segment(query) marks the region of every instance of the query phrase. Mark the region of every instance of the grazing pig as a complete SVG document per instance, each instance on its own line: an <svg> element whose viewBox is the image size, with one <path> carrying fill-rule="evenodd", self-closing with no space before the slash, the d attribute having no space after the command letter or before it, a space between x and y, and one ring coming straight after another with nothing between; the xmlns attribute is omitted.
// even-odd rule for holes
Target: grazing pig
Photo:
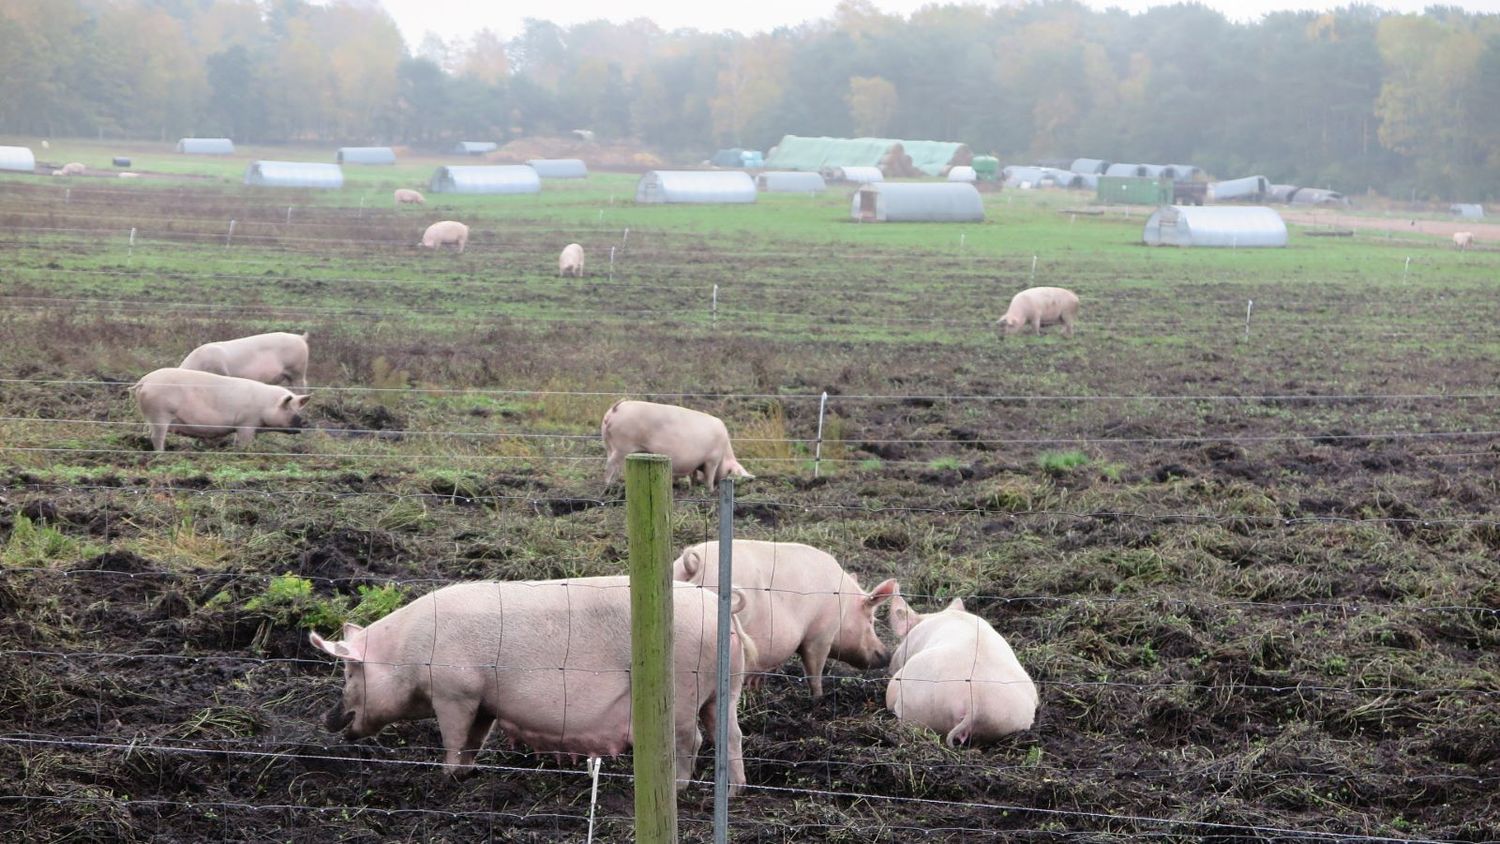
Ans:
<svg viewBox="0 0 1500 844"><path fill-rule="evenodd" d="M307 385L306 376L309 352L305 334L274 332L200 345L187 355L178 367L182 368L253 380L263 383L286 386L298 390L305 390Z"/></svg>
<svg viewBox="0 0 1500 844"><path fill-rule="evenodd" d="M1061 324L1064 336L1072 336L1079 305L1078 297L1072 291L1055 287L1034 287L1019 292L1012 299L1006 313L997 322L1004 336L1009 336L1030 325L1036 334L1040 335L1042 326Z"/></svg>
<svg viewBox="0 0 1500 844"><path fill-rule="evenodd" d="M887 662L890 653L873 628L876 609L899 590L896 580L885 580L867 594L853 576L846 573L832 555L808 545L737 539L733 544L733 585L745 598L745 611L740 617L755 648L754 658L747 661L747 672L775 671L794 654L800 654L813 699L822 697L822 670L829 656L859 668L879 668ZM711 541L686 548L673 564L673 579L693 583L716 591L719 580L719 542Z"/></svg>
<svg viewBox="0 0 1500 844"><path fill-rule="evenodd" d="M893 653L890 665L893 674L886 689L886 706L900 719L919 722L944 735L949 745L986 742L1032 726L1039 698L1035 685L1004 638L983 619L965 611L962 599L954 599L943 611L921 615L912 610L898 593L891 599L889 615L892 630L903 638Z"/></svg>
<svg viewBox="0 0 1500 844"><path fill-rule="evenodd" d="M69 176L82 175L86 172L86 168L84 164L77 162L71 162L64 165L60 171L64 176Z"/></svg>
<svg viewBox="0 0 1500 844"><path fill-rule="evenodd" d="M459 253L464 252L469 234L469 227L462 223L450 220L435 222L427 228L419 245L426 248L435 249L447 244L457 244Z"/></svg>
<svg viewBox="0 0 1500 844"><path fill-rule="evenodd" d="M1472 246L1474 237L1472 232L1456 232L1453 236L1454 247L1460 250L1467 250Z"/></svg>
<svg viewBox="0 0 1500 844"><path fill-rule="evenodd" d="M606 486L612 485L622 472L626 455L647 452L663 454L672 459L672 476L701 480L706 486L715 487L721 479L730 475L754 479L736 460L724 422L712 415L672 405L621 399L606 412L601 423L601 433L607 452Z"/></svg>
<svg viewBox="0 0 1500 844"><path fill-rule="evenodd" d="M543 581L473 582L449 586L420 597L365 628L346 623L341 641L329 642L312 632L311 644L344 662L345 683L341 702L327 715L326 727L351 739L373 736L392 722L437 717L445 751L445 763L453 774L472 766L492 727L537 751L593 757L615 756L632 744L630 578L615 576ZM680 788L690 776L702 739L699 723L712 735L715 717L717 600L714 594L686 583L673 583L676 777ZM737 620L732 624L728 743L731 785L737 790L745 781L737 711L747 650L753 650Z"/></svg>
<svg viewBox="0 0 1500 844"><path fill-rule="evenodd" d="M301 411L310 396L296 396L288 389L251 380L180 368L162 368L149 373L130 388L147 423L154 451L164 451L166 434L170 432L202 439L217 439L233 434L238 446L247 446L259 431L297 432L303 425Z"/></svg>
<svg viewBox="0 0 1500 844"><path fill-rule="evenodd" d="M425 205L425 197L419 192L412 189L396 189L394 192L394 201L395 205L410 204Z"/></svg>
<svg viewBox="0 0 1500 844"><path fill-rule="evenodd" d="M559 277L566 275L571 275L575 277L582 277L584 269L584 252L580 244L572 243L562 249L559 258Z"/></svg>

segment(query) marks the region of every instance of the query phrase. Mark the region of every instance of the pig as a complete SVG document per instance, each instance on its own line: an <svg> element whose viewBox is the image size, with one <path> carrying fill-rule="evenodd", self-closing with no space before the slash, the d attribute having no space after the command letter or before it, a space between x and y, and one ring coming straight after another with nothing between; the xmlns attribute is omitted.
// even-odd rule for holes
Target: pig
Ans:
<svg viewBox="0 0 1500 844"><path fill-rule="evenodd" d="M419 192L412 189L396 189L394 192L394 201L395 205L410 204L425 205L425 197Z"/></svg>
<svg viewBox="0 0 1500 844"><path fill-rule="evenodd" d="M755 478L736 460L724 422L711 415L677 406L641 401L620 399L605 413L601 425L601 435L607 450L606 486L612 485L622 472L626 455L647 451L671 457L673 477L689 477L689 486L695 479L713 488L725 477L732 475L749 479Z"/></svg>
<svg viewBox="0 0 1500 844"><path fill-rule="evenodd" d="M123 179L138 179L141 177L139 173L126 171L118 173L118 178Z"/></svg>
<svg viewBox="0 0 1500 844"><path fill-rule="evenodd" d="M64 165L60 171L62 175L67 176L82 175L86 172L86 168L84 164L77 162L71 162Z"/></svg>
<svg viewBox="0 0 1500 844"><path fill-rule="evenodd" d="M895 635L903 637L889 662L892 674L886 690L886 707L901 719L919 722L945 736L947 744L982 743L1031 727L1039 700L1035 685L1004 638L983 619L965 611L962 599L955 599L941 612L917 614L898 593L890 599L889 621Z"/></svg>
<svg viewBox="0 0 1500 844"><path fill-rule="evenodd" d="M269 430L293 434L304 426L301 411L310 397L295 395L288 389L251 380L180 368L161 368L145 375L129 389L148 424L150 438L155 451L164 452L166 435L170 432L202 439L217 439L233 434L237 445L244 447L252 441L257 432Z"/></svg>
<svg viewBox="0 0 1500 844"><path fill-rule="evenodd" d="M1472 246L1474 237L1472 232L1455 232L1452 238L1456 249L1466 251Z"/></svg>
<svg viewBox="0 0 1500 844"><path fill-rule="evenodd" d="M200 345L188 354L178 366L182 368L248 379L263 383L284 386L303 392L307 386L306 374L309 354L306 334L274 332Z"/></svg>
<svg viewBox="0 0 1500 844"><path fill-rule="evenodd" d="M459 253L464 252L469 234L469 226L458 222L449 220L434 223L427 228L419 245L426 248L437 249L446 244L457 244Z"/></svg>
<svg viewBox="0 0 1500 844"><path fill-rule="evenodd" d="M742 619L748 636L755 642L755 656L747 662L747 672L775 671L794 654L800 654L811 695L816 700L823 695L822 673L829 656L862 669L883 667L890 654L873 627L876 608L899 591L895 579L884 580L869 593L826 552L804 544L735 539L733 543L733 587L746 598ZM719 579L719 542L711 541L689 547L673 562L673 578L717 591Z"/></svg>
<svg viewBox="0 0 1500 844"><path fill-rule="evenodd" d="M459 774L471 767L493 726L536 751L591 757L616 756L631 745L631 595L628 576L608 576L539 581L484 581L454 584L418 598L367 627L344 624L341 641L326 641L315 632L309 637L313 646L343 661L345 682L341 700L326 716L325 727L352 740L372 736L394 722L437 717L449 772ZM715 719L717 599L711 592L685 583L672 583L673 602L676 777L680 789L690 777L702 739L699 724L712 736ZM737 619L732 619L727 731L731 786L737 791L746 782L737 709L746 657L754 648Z"/></svg>
<svg viewBox="0 0 1500 844"><path fill-rule="evenodd" d="M584 269L584 253L580 244L572 243L562 249L559 258L559 277L566 275L571 275L575 277L582 277Z"/></svg>
<svg viewBox="0 0 1500 844"><path fill-rule="evenodd" d="M1079 302L1077 295L1066 289L1054 287L1033 287L1017 293L1012 299L1006 313L996 323L1004 336L1009 336L1030 325L1035 333L1040 335L1042 326L1061 324L1063 335L1071 337L1077 317Z"/></svg>

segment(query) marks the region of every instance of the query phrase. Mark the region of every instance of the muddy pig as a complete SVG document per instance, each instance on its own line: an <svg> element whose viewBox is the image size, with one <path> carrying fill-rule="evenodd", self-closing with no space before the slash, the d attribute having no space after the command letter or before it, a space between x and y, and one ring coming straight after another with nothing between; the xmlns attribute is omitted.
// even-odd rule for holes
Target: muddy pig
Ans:
<svg viewBox="0 0 1500 844"><path fill-rule="evenodd" d="M274 332L224 341L206 343L197 347L184 358L178 367L290 387L297 390L305 390L307 385L306 376L309 352L305 334Z"/></svg>
<svg viewBox="0 0 1500 844"><path fill-rule="evenodd" d="M1042 326L1062 324L1062 334L1071 337L1078 313L1079 301L1077 295L1066 289L1054 287L1033 287L1015 294L1006 313L996 323L1004 336L1012 335L1029 325L1036 334L1040 334Z"/></svg>
<svg viewBox="0 0 1500 844"><path fill-rule="evenodd" d="M733 542L733 587L745 596L745 612L740 616L757 652L746 668L751 672L775 671L794 654L800 654L813 699L822 697L822 671L829 656L859 668L877 668L886 664L890 652L874 630L874 615L879 605L898 591L896 580L885 580L867 594L853 576L846 573L832 555L807 545L738 539ZM688 547L673 564L673 579L695 583L716 592L719 581L719 542L713 541Z"/></svg>
<svg viewBox="0 0 1500 844"><path fill-rule="evenodd" d="M372 736L393 722L437 717L449 770L455 774L471 767L493 726L535 751L591 757L616 756L632 745L630 578L615 576L542 581L474 582L452 585L420 597L365 628L346 623L339 642L309 634L312 645L343 661L345 681L342 699L326 717L325 727L353 739ZM712 592L684 583L673 583L676 777L680 789L691 775L702 740L699 724L712 735L715 714L717 598ZM732 624L728 743L731 785L737 790L745 782L737 709L748 643L738 622Z"/></svg>
<svg viewBox="0 0 1500 844"><path fill-rule="evenodd" d="M247 446L259 431L295 432L303 426L301 411L310 397L294 395L289 389L245 379L180 368L162 368L149 373L130 388L147 423L153 447L157 452L164 451L166 434L170 432L202 439L217 439L234 434L237 446Z"/></svg>
<svg viewBox="0 0 1500 844"><path fill-rule="evenodd" d="M606 487L621 475L626 455L647 452L662 454L672 458L672 476L701 480L706 486L715 487L721 479L730 475L751 479L755 478L736 461L725 423L712 415L677 406L621 399L606 412L601 424L601 433L607 452Z"/></svg>
<svg viewBox="0 0 1500 844"><path fill-rule="evenodd" d="M886 706L900 719L919 722L944 735L948 745L986 742L1032 726L1038 702L1037 689L1005 639L983 619L965 611L962 599L954 599L943 611L918 615L898 594L892 598L889 609L891 626L896 635L904 637L893 653L890 665L892 673L886 692Z"/></svg>

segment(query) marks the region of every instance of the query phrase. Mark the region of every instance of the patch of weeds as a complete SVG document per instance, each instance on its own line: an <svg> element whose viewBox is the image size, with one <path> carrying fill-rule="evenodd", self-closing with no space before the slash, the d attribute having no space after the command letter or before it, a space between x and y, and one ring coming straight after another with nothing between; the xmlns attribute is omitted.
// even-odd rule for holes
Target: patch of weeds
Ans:
<svg viewBox="0 0 1500 844"><path fill-rule="evenodd" d="M951 456L945 456L930 461L928 465L929 469L936 471L955 470L961 469L963 465L959 458Z"/></svg>
<svg viewBox="0 0 1500 844"><path fill-rule="evenodd" d="M858 468L863 471L877 471L881 469L883 465L883 461L877 457L870 457L862 460L857 464Z"/></svg>
<svg viewBox="0 0 1500 844"><path fill-rule="evenodd" d="M7 566L26 567L45 567L56 561L76 561L90 557L100 552L90 544L66 535L44 520L33 520L23 514L17 514L7 541L0 551L0 562Z"/></svg>
<svg viewBox="0 0 1500 844"><path fill-rule="evenodd" d="M742 463L748 459L788 460L793 457L791 444L788 440L784 407L780 401L771 401L766 403L760 415L749 422L739 425L733 436L736 456Z"/></svg>
<svg viewBox="0 0 1500 844"><path fill-rule="evenodd" d="M1037 459L1039 464L1043 471L1050 475L1057 476L1069 474L1075 469L1089 464L1090 458L1084 452L1076 450L1055 452L1045 452L1039 455Z"/></svg>
<svg viewBox="0 0 1500 844"><path fill-rule="evenodd" d="M312 581L289 572L270 579L264 592L246 601L245 608L248 612L260 614L271 620L274 625L329 630L337 629L344 621L346 610L338 599L325 599L315 595Z"/></svg>
<svg viewBox="0 0 1500 844"><path fill-rule="evenodd" d="M1101 477L1113 482L1121 482L1126 466L1123 464L1110 462L1101 464L1098 467Z"/></svg>
<svg viewBox="0 0 1500 844"><path fill-rule="evenodd" d="M345 620L356 624L365 625L384 617L400 607L406 602L407 596L405 590L396 584L387 584L383 586L358 585L359 602L348 612Z"/></svg>

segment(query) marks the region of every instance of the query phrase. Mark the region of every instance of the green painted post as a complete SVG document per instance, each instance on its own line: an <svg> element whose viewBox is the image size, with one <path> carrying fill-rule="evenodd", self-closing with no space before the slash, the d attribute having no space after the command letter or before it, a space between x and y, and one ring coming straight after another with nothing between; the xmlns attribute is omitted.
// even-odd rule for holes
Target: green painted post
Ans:
<svg viewBox="0 0 1500 844"><path fill-rule="evenodd" d="M673 601L671 591L671 540L670 513L672 498L670 457L653 454L637 454L627 457L625 469L626 512L630 565L632 660L631 665L632 722L637 844L676 844L677 826L673 670Z"/></svg>

